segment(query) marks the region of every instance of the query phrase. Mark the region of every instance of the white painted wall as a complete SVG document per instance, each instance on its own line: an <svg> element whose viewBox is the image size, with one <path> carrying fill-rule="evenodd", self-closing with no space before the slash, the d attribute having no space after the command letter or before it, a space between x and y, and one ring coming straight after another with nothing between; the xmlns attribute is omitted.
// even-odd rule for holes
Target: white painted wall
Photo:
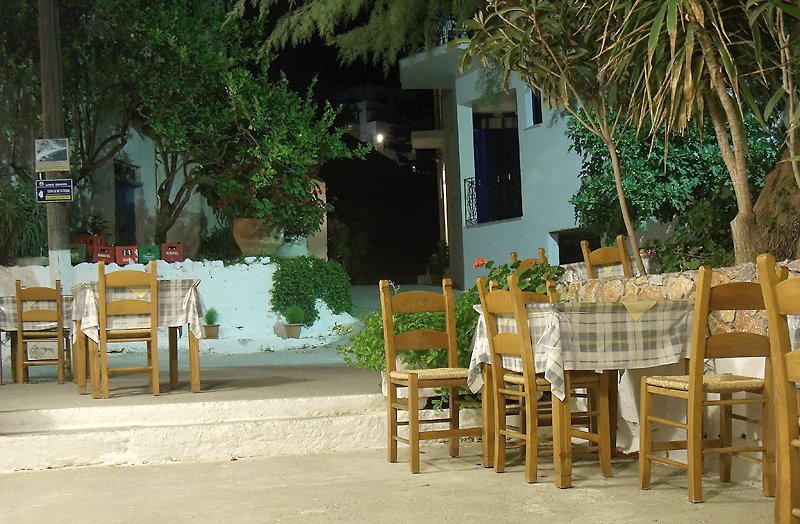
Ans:
<svg viewBox="0 0 800 524"><path fill-rule="evenodd" d="M277 264L258 260L251 263L225 266L219 261L187 261L171 263L158 260L158 279L200 279L199 291L205 307L215 307L220 315L220 338L216 340L201 340L201 353L240 354L271 350L284 350L305 345L314 346L326 344L340 337L332 331L338 326L348 326L357 321L347 313L333 315L321 300L316 304L321 316L310 328L303 327L300 340L283 339L276 334L275 326L282 321L279 314L272 311L270 303L273 277ZM19 278L25 286L40 285L53 286L48 268L43 266L7 267L0 266L0 296L13 296L15 292L15 280ZM75 283L97 281L97 264L84 263L73 267L73 277ZM185 349L188 345L188 338L185 334L179 341L179 347ZM165 331L159 339L161 347L166 348L168 339ZM134 264L125 268L144 270L144 265ZM112 272L121 268L115 264L110 264L107 269ZM137 345L131 349L143 349Z"/></svg>
<svg viewBox="0 0 800 524"><path fill-rule="evenodd" d="M474 177L474 157L472 141L472 105L483 96L477 84L479 73L474 71L455 79L455 99L457 124L462 213L460 219L463 237L463 256L453 263L463 262L464 286L469 288L478 276L485 274L485 270L474 270L471 265L475 258L480 257L500 263L510 261L510 251L517 251L523 258L535 256L538 247L544 247L552 263L558 263L557 249L548 234L552 231L575 227L574 207L567 201L579 188L580 157L569 149L571 142L565 135L565 118L543 106L543 124L530 127L531 117L530 89L514 76L508 88L516 94L518 112L523 211L523 217L484 224L465 226L463 180Z"/></svg>

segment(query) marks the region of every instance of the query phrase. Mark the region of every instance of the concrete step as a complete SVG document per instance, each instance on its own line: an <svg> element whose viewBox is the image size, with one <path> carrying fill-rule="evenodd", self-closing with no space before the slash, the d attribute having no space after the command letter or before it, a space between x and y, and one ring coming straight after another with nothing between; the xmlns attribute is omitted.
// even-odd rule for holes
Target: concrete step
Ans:
<svg viewBox="0 0 800 524"><path fill-rule="evenodd" d="M342 450L379 448L385 446L385 399L380 395L352 395L346 396L163 404L157 405L111 406L25 410L0 412L0 440L3 452L0 456L0 472L94 465L127 465L179 461L199 461L232 459L243 457L309 454Z"/></svg>

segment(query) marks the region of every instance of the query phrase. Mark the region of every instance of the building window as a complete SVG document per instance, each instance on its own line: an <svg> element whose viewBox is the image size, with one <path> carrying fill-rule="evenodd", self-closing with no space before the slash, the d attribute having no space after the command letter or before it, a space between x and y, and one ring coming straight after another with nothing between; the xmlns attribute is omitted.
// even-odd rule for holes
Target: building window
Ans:
<svg viewBox="0 0 800 524"><path fill-rule="evenodd" d="M543 123L542 113L542 109L541 96L537 91L531 90L531 127Z"/></svg>
<svg viewBox="0 0 800 524"><path fill-rule="evenodd" d="M515 113L473 113L473 142L475 165L475 178L465 181L466 224L479 224L522 216L520 161L517 117Z"/></svg>

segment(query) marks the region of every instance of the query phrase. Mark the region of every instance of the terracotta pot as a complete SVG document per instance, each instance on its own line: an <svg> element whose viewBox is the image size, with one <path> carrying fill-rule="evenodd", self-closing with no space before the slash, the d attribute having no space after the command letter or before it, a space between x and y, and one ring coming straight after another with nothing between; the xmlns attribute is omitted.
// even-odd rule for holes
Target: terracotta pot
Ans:
<svg viewBox="0 0 800 524"><path fill-rule="evenodd" d="M285 324L284 327L287 338L299 338L301 330L302 324Z"/></svg>
<svg viewBox="0 0 800 524"><path fill-rule="evenodd" d="M243 255L247 256L264 255L273 255L283 243L283 229L274 224L268 224L258 219L252 218L235 218L233 224L233 236Z"/></svg>
<svg viewBox="0 0 800 524"><path fill-rule="evenodd" d="M203 325L203 337L207 339L217 339L219 336L219 325Z"/></svg>

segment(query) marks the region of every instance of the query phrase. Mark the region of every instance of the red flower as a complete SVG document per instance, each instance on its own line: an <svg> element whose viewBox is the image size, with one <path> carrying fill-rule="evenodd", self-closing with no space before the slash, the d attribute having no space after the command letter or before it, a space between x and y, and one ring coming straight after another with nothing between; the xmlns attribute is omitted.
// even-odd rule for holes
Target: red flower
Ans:
<svg viewBox="0 0 800 524"><path fill-rule="evenodd" d="M478 256L473 263L473 269L477 269L478 267L482 267L486 265L487 261L483 258L479 257Z"/></svg>

